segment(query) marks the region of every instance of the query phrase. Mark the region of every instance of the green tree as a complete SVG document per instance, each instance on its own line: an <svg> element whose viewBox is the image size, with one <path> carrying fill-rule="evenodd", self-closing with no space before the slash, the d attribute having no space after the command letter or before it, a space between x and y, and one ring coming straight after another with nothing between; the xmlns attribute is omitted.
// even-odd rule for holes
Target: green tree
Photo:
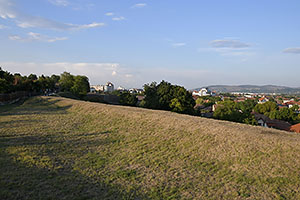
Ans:
<svg viewBox="0 0 300 200"><path fill-rule="evenodd" d="M135 95L133 94L128 93L130 92L123 92L120 96L120 103L123 105L136 106L137 102L137 99Z"/></svg>
<svg viewBox="0 0 300 200"><path fill-rule="evenodd" d="M159 97L157 93L157 83L155 82L150 83L152 84L145 84L144 87L144 91L145 97L141 104L141 106L148 108L155 109L159 109Z"/></svg>
<svg viewBox="0 0 300 200"><path fill-rule="evenodd" d="M193 114L193 108L195 104L195 102L191 94L184 87L173 85L167 82L163 81L158 85L154 82L150 84L144 85L144 89L145 99L142 101L141 106L154 109L160 109L167 110L184 113L188 113Z"/></svg>
<svg viewBox="0 0 300 200"><path fill-rule="evenodd" d="M74 83L70 90L73 94L79 97L83 97L84 96L90 91L90 87L88 78L86 76L82 76L78 75L79 76L75 76L74 81Z"/></svg>
<svg viewBox="0 0 300 200"><path fill-rule="evenodd" d="M237 104L233 101L229 100L225 100L227 101L219 102L217 107L213 115L214 118L218 119L231 121L238 122L243 122L245 117L243 115L241 110L239 110Z"/></svg>
<svg viewBox="0 0 300 200"><path fill-rule="evenodd" d="M163 80L157 87L157 94L159 101L158 99L159 105L159 109L167 110L171 110L170 105L170 103L173 98L175 90L174 91L174 86L167 82L166 82Z"/></svg>
<svg viewBox="0 0 300 200"><path fill-rule="evenodd" d="M200 105L204 104L204 102L203 98L198 97L195 102L197 104L202 104Z"/></svg>
<svg viewBox="0 0 300 200"><path fill-rule="evenodd" d="M62 73L60 77L59 84L61 91L69 91L70 93L72 86L73 88L74 82L74 76L67 72L63 72L65 73Z"/></svg>
<svg viewBox="0 0 300 200"><path fill-rule="evenodd" d="M271 101L261 104L257 104L254 108L254 111L258 113L263 114L267 116L269 116L269 113L274 110L278 110L278 107L276 103L274 102L269 102Z"/></svg>
<svg viewBox="0 0 300 200"><path fill-rule="evenodd" d="M169 103L169 105L172 111L177 112L190 114L194 114L194 110L195 102L192 96L192 94L183 87L178 86L174 86L173 91L174 89L173 96L173 97Z"/></svg>
<svg viewBox="0 0 300 200"><path fill-rule="evenodd" d="M7 81L8 80L6 80L2 78L0 78L0 93L8 93L10 90L10 86Z"/></svg>

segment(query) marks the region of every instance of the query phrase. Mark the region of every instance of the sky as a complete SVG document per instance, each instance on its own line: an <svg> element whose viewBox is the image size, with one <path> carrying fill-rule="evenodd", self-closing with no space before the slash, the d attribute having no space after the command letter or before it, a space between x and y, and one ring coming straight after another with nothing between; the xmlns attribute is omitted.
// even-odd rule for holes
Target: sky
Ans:
<svg viewBox="0 0 300 200"><path fill-rule="evenodd" d="M218 84L236 85L247 84L264 85L269 84L296 87L300 87L299 77L300 73L300 0L140 0L0 0L0 66L4 69L13 73L45 75L60 74L66 71L76 75L88 75L91 85L104 84L108 81L114 82L115 86L142 88L144 84L164 80L174 84L181 85L189 89Z"/></svg>

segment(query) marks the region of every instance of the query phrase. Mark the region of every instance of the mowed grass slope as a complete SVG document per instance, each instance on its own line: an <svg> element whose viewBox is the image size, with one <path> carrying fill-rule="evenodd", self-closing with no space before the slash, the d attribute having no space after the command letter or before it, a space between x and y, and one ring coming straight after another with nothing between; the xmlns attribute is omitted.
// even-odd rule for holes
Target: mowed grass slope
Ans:
<svg viewBox="0 0 300 200"><path fill-rule="evenodd" d="M0 199L300 199L300 135L276 130L190 116L167 112L86 102L54 97L34 97L21 104L7 107L0 107Z"/></svg>

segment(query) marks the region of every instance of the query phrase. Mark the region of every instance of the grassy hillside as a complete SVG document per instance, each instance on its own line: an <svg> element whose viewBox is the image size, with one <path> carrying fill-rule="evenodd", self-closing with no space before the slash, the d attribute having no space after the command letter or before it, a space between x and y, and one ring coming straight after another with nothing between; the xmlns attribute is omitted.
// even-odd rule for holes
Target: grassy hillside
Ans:
<svg viewBox="0 0 300 200"><path fill-rule="evenodd" d="M36 97L28 100L22 104L6 107L0 107L0 199L300 199L300 135L269 129L166 112L85 102L53 97Z"/></svg>

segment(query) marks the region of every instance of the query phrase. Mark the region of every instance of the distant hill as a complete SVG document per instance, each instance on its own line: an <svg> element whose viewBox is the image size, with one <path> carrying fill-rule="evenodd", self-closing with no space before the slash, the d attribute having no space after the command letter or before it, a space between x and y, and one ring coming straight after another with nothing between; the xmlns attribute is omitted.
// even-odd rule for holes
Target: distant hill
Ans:
<svg viewBox="0 0 300 200"><path fill-rule="evenodd" d="M213 91L222 92L224 93L229 92L240 92L259 93L272 93L291 94L300 94L300 88L295 88L283 86L269 85L257 86L259 85L236 85L238 86L230 85L212 85L210 86L205 86L208 88ZM198 90L202 88L197 88L193 90Z"/></svg>
<svg viewBox="0 0 300 200"><path fill-rule="evenodd" d="M22 103L0 107L0 199L104 199L152 199L156 200L165 199L173 200L180 199L286 199L300 199L300 135L293 133L266 128L179 114L171 112L130 107L101 104L55 97L34 97Z"/></svg>

